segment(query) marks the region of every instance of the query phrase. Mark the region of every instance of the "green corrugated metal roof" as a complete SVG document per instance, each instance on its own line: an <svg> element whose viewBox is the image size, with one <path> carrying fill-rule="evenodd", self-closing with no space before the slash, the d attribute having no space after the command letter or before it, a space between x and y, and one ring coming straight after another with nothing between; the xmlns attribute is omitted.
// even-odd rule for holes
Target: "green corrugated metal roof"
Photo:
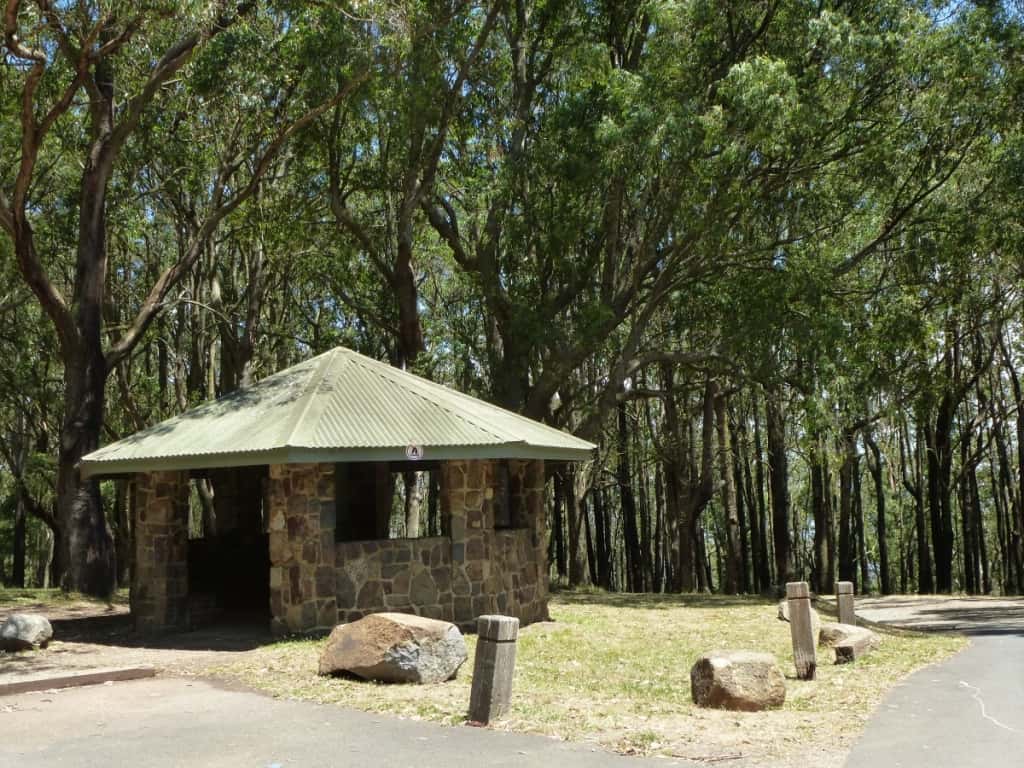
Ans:
<svg viewBox="0 0 1024 768"><path fill-rule="evenodd" d="M84 476L170 469L195 469L277 463L405 460L407 446L421 447L424 459L504 458L581 460L589 458L596 446L568 434L340 347L272 375L256 384L211 401L84 456L79 467Z"/></svg>

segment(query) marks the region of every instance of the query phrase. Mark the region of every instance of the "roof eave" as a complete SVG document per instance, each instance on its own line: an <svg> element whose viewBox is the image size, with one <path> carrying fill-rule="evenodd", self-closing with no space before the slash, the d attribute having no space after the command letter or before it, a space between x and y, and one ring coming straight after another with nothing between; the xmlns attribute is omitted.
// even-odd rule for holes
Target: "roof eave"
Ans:
<svg viewBox="0 0 1024 768"><path fill-rule="evenodd" d="M276 464L408 461L405 447L371 448L304 448L290 447L272 450L140 458L82 460L79 465L80 474L84 479L144 472L198 470ZM540 446L518 443L514 444L455 446L425 446L421 459L433 461L484 459L509 459L561 461L586 461L594 458L596 448Z"/></svg>

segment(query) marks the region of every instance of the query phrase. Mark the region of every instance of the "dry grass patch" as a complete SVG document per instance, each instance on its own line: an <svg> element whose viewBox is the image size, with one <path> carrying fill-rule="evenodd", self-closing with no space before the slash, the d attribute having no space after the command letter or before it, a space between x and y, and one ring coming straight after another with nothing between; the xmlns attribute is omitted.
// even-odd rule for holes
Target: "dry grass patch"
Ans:
<svg viewBox="0 0 1024 768"><path fill-rule="evenodd" d="M0 586L0 619L14 612L41 613L51 619L72 618L84 615L93 615L105 612L126 611L128 607L128 590L124 589L116 591L108 601L73 592L65 592L57 588L11 588Z"/></svg>
<svg viewBox="0 0 1024 768"><path fill-rule="evenodd" d="M788 625L777 620L775 602L754 598L629 595L572 592L553 595L551 605L552 622L533 625L520 632L512 714L494 727L595 743L623 753L675 756L739 766L839 766L855 736L888 689L914 669L950 656L966 643L961 637L899 633L885 633L881 648L852 665L832 666L829 650L820 650L818 680L805 683L794 679ZM471 657L455 681L429 686L382 685L315 675L321 641L301 640L281 642L246 654L245 661L215 669L216 674L227 676L280 697L299 698L451 724L463 723L469 695L475 637L466 637ZM736 713L696 709L690 698L689 669L700 653L718 648L763 650L774 654L787 677L787 702L782 710L760 713Z"/></svg>

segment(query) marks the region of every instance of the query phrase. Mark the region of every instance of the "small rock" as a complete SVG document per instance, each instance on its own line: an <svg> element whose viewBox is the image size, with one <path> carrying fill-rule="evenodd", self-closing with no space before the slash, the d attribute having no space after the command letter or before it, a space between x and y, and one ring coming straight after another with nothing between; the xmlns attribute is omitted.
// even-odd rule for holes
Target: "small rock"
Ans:
<svg viewBox="0 0 1024 768"><path fill-rule="evenodd" d="M818 612L812 607L810 610L812 634L816 640L819 638L822 623ZM788 600L782 600L778 605L778 619L787 623L789 622L789 609Z"/></svg>
<svg viewBox="0 0 1024 768"><path fill-rule="evenodd" d="M836 664L852 662L864 654L878 647L882 639L874 632L864 627L838 623L827 623L822 626L818 642L821 646L834 648L836 656Z"/></svg>
<svg viewBox="0 0 1024 768"><path fill-rule="evenodd" d="M45 617L35 614L10 614L0 628L0 650L13 652L44 648L52 638L53 632L51 624Z"/></svg>
<svg viewBox="0 0 1024 768"><path fill-rule="evenodd" d="M757 711L781 706L785 701L786 692L784 678L772 654L744 651L712 651L701 656L691 669L691 691L693 700L698 706L743 711Z"/></svg>
<svg viewBox="0 0 1024 768"><path fill-rule="evenodd" d="M348 672L364 679L392 682L429 683L441 682L453 678L468 656L464 639L457 626L448 622L403 613L375 613L352 623L338 625L331 633L321 653L318 673L326 675Z"/></svg>

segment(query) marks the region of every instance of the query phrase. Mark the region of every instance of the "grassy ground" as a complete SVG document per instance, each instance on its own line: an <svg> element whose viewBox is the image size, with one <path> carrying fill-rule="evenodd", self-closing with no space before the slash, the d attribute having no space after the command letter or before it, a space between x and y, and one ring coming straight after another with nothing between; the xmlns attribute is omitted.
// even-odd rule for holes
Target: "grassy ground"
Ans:
<svg viewBox="0 0 1024 768"><path fill-rule="evenodd" d="M0 608L6 609L26 607L38 607L42 609L59 609L70 604L90 604L98 606L116 605L128 605L128 589L117 590L109 601L84 595L74 592L65 592L58 588L11 588L0 585Z"/></svg>
<svg viewBox="0 0 1024 768"><path fill-rule="evenodd" d="M594 742L623 753L665 755L733 765L838 766L873 709L892 685L915 669L950 656L966 643L961 637L899 633L884 634L882 647L853 665L833 666L829 650L820 650L818 679L810 683L794 680L788 625L776 619L775 602L752 598L616 595L596 593L560 593L552 597L552 622L525 627L520 634L512 713L495 728L548 734L563 739ZM471 657L455 681L431 686L390 686L315 675L321 640L291 640L264 647L213 671L279 697L300 698L452 724L463 723L469 694L475 638L467 637ZM690 700L689 669L700 653L718 648L763 650L774 654L787 676L787 702L782 710L762 713L736 713L696 709Z"/></svg>
<svg viewBox="0 0 1024 768"><path fill-rule="evenodd" d="M119 590L107 601L76 593L66 593L59 589L35 589L9 588L0 586L0 621L13 612L42 613L52 620L75 618L107 612L125 612L128 607L128 589Z"/></svg>

